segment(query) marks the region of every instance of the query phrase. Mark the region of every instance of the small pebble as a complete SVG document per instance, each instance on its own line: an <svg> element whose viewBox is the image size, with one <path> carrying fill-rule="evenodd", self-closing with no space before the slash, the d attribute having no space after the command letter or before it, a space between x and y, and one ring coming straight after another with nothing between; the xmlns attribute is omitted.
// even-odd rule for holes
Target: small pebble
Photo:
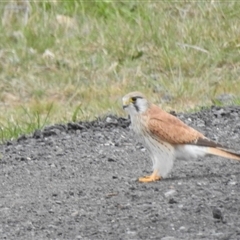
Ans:
<svg viewBox="0 0 240 240"><path fill-rule="evenodd" d="M175 194L176 192L176 191L172 189L164 193L165 197L169 197Z"/></svg>
<svg viewBox="0 0 240 240"><path fill-rule="evenodd" d="M212 212L213 216L213 218L221 220L223 220L223 216L221 210L217 208L214 208Z"/></svg>

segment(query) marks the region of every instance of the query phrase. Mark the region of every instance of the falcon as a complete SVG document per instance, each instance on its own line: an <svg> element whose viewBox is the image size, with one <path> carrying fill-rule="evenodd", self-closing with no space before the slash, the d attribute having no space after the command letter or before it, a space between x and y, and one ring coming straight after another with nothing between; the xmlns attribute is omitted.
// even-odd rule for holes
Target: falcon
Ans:
<svg viewBox="0 0 240 240"><path fill-rule="evenodd" d="M139 182L151 182L159 180L166 177L171 170L175 159L188 159L202 157L209 155L214 155L231 159L240 160L240 154L235 153L223 146L211 140L196 130L190 127L174 116L164 111L156 105L149 102L143 94L139 92L132 92L122 97L123 109L129 114L131 121L131 126L135 133L144 140L146 147L149 151L153 166L153 173L148 176L140 177Z"/></svg>

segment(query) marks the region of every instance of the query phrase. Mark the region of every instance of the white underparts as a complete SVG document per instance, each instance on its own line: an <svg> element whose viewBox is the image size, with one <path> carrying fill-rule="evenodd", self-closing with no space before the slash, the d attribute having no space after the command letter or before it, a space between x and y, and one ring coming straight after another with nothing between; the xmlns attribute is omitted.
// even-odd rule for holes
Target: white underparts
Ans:
<svg viewBox="0 0 240 240"><path fill-rule="evenodd" d="M159 142L150 137L146 137L145 140L145 142L149 151L152 160L153 166L153 170L158 172L158 174L162 177L166 177L168 174L172 169L175 155L174 154L174 147L168 143L164 142L159 143Z"/></svg>
<svg viewBox="0 0 240 240"><path fill-rule="evenodd" d="M206 155L208 147L199 146L191 145L176 145L174 146L168 143L164 142L159 142L150 137L146 137L148 138L144 138L152 160L153 166L153 170L158 172L159 175L164 178L165 177L169 174L173 167L174 161L176 159L183 159L190 160L194 158L202 157Z"/></svg>
<svg viewBox="0 0 240 240"><path fill-rule="evenodd" d="M175 145L175 157L178 159L183 159L190 160L194 158L202 157L206 155L208 151L208 147L184 144L185 145Z"/></svg>

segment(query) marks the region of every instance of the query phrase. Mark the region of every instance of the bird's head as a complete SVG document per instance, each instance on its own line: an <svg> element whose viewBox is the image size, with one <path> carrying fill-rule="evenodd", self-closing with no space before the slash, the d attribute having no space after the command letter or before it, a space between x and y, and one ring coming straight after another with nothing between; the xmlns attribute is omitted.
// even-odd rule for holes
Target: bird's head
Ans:
<svg viewBox="0 0 240 240"><path fill-rule="evenodd" d="M143 94L139 92L132 92L130 93L129 93L122 98L123 108L129 115L132 115L141 113L145 112L148 108L149 107L149 103Z"/></svg>

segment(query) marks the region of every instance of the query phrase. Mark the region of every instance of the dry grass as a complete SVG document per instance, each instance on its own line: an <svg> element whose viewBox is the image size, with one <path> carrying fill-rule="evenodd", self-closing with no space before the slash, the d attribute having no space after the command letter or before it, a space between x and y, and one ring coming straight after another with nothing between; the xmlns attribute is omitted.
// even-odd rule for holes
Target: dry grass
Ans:
<svg viewBox="0 0 240 240"><path fill-rule="evenodd" d="M214 104L222 104L217 97L221 95L234 96L229 102L233 104L240 104L240 30L239 26L240 2L236 0L224 2L214 1L188 2L147 1L137 2L115 1L109 2L103 1L80 1L75 0L62 2L32 2L30 14L26 26L19 21L5 18L0 28L0 112L0 138L6 139L30 132L47 124L77 120L88 120L108 113L123 114L121 107L121 97L129 91L138 90L142 91L153 101L159 104L166 110L187 111ZM4 12L5 3L2 2L0 12Z"/></svg>

